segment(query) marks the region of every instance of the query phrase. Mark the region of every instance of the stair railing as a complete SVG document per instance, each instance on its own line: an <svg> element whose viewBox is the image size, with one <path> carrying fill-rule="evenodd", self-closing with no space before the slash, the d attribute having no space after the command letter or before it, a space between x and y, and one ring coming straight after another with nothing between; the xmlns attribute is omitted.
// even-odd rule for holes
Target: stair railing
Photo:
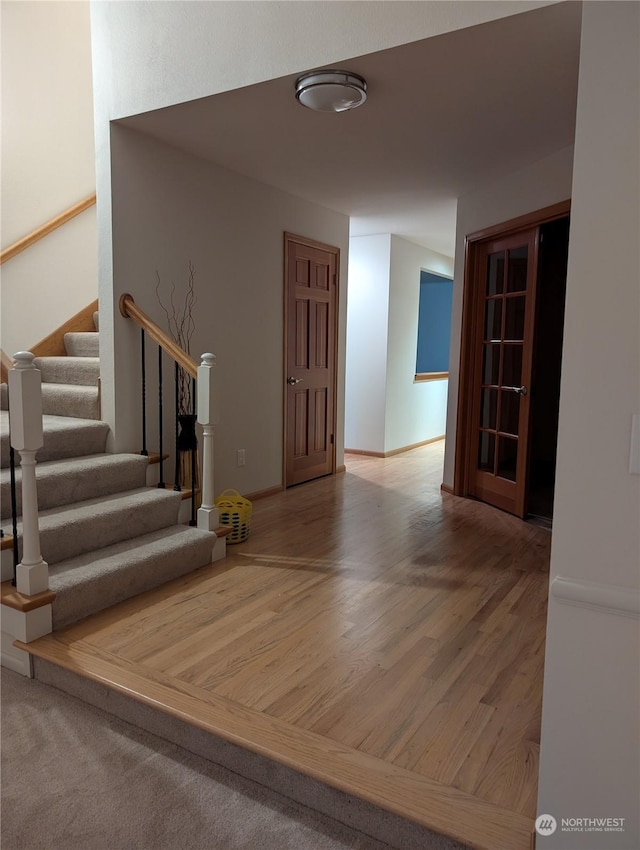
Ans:
<svg viewBox="0 0 640 850"><path fill-rule="evenodd" d="M190 525L212 532L218 527L218 512L214 502L214 453L213 449L214 425L214 381L215 355L208 353L202 355L200 365L160 328L136 303L131 294L125 294L120 297L119 307L122 315L133 320L141 330L141 421L141 454L148 455L147 442L147 405L146 344L147 337L158 345L158 368L159 466L159 488L167 487L164 478L164 445L163 410L164 406L163 359L167 355L174 363L175 443L175 472L174 489L180 490L179 473L179 439L178 409L180 370L190 376L192 383L191 393L192 411L203 430L202 449L202 502L196 513L196 460L195 447L191 447L191 516Z"/></svg>
<svg viewBox="0 0 640 850"><path fill-rule="evenodd" d="M19 352L14 355L14 366L8 371L8 380L11 466L13 543L14 551L14 583L19 593L32 597L49 589L49 579L48 566L41 556L36 475L36 451L43 446L43 431L41 374L34 364L34 355L30 352ZM15 473L14 450L19 452L22 477L22 559L18 564L17 508L15 494Z"/></svg>

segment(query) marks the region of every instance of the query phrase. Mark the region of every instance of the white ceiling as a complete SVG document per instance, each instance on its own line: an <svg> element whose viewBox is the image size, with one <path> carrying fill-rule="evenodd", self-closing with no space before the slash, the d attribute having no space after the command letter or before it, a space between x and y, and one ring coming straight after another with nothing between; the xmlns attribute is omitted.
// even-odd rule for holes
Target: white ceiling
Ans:
<svg viewBox="0 0 640 850"><path fill-rule="evenodd" d="M368 80L368 99L362 108L342 114L313 113L294 102L294 75L124 119L121 123L164 141L173 146L280 189L351 216L351 234L394 233L452 257L454 249L456 199L475 188L571 144L574 136L581 11L579 2L564 2L471 28L337 63L338 67L357 72Z"/></svg>

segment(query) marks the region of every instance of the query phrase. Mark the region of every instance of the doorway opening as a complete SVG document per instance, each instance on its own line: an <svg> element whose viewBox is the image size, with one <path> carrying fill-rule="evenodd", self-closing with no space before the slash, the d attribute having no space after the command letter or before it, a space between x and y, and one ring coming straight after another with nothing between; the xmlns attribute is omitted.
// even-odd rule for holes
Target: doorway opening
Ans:
<svg viewBox="0 0 640 850"><path fill-rule="evenodd" d="M553 512L561 370L569 232L569 216L540 225L539 258L536 319L533 358L530 455L528 465L528 489L527 514L551 523Z"/></svg>

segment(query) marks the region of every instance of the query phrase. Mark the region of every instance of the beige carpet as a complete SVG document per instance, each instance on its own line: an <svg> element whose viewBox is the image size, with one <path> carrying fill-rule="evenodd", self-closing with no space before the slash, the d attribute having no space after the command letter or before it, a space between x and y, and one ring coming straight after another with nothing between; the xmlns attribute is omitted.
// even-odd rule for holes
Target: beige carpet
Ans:
<svg viewBox="0 0 640 850"><path fill-rule="evenodd" d="M388 846L325 818L266 789L46 685L2 669L2 802L1 845L4 850L388 850Z"/></svg>

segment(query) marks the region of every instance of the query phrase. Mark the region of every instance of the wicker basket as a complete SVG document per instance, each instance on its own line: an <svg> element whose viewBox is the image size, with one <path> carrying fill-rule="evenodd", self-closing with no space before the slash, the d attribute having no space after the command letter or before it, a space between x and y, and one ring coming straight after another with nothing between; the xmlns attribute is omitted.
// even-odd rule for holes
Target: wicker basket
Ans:
<svg viewBox="0 0 640 850"><path fill-rule="evenodd" d="M231 544L243 542L249 536L252 513L252 503L233 489L226 489L214 500L219 513L219 521L221 525L230 527L234 530L226 536L227 542Z"/></svg>

